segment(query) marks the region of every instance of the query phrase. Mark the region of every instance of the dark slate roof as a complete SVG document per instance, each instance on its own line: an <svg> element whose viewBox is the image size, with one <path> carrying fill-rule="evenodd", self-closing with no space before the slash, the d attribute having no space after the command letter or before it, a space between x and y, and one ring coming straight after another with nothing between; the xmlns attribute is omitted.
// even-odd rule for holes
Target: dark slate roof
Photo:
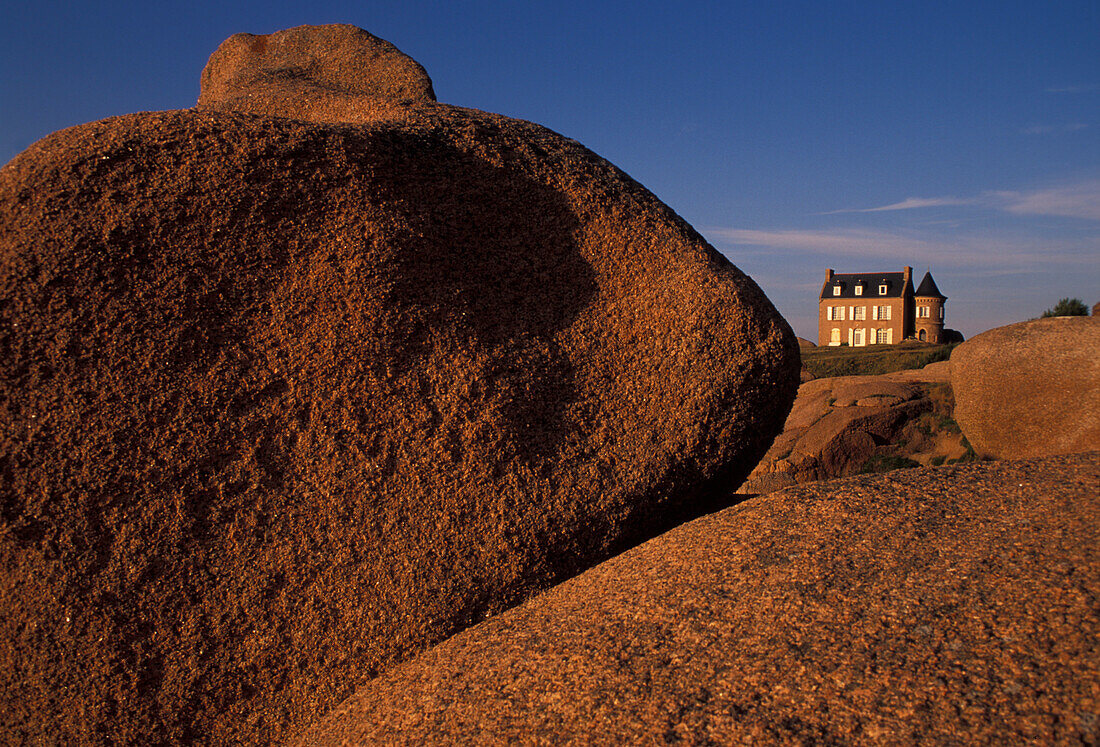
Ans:
<svg viewBox="0 0 1100 747"><path fill-rule="evenodd" d="M926 272L917 289L914 294L916 296L946 299L941 293L931 275L930 272Z"/></svg>
<svg viewBox="0 0 1100 747"><path fill-rule="evenodd" d="M887 272L885 273L868 273L834 274L832 280L826 282L822 289L820 299L837 298L897 298L902 297L905 291L905 276L903 272ZM856 296L855 291L856 286L861 284L864 288L861 296ZM885 295L879 295L879 288L882 284L887 286L887 291ZM833 287L838 284L841 288L841 293L837 297L833 292Z"/></svg>

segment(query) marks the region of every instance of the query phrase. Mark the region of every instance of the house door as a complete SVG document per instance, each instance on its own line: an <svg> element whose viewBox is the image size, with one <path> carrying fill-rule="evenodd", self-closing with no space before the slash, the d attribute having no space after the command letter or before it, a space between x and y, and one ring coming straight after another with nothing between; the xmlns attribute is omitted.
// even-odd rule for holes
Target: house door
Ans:
<svg viewBox="0 0 1100 747"><path fill-rule="evenodd" d="M923 329L918 332L918 340L921 341L925 341L926 339L926 333Z"/></svg>

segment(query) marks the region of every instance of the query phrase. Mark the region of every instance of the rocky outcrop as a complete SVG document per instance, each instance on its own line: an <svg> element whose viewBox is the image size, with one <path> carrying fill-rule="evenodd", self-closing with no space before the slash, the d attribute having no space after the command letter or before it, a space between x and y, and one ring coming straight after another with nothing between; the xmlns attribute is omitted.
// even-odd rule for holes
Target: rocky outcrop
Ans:
<svg viewBox="0 0 1100 747"><path fill-rule="evenodd" d="M301 26L267 35L237 34L224 41L213 54L202 74L199 108L204 110L242 112L320 122L364 123L406 115L408 106L436 101L429 74L416 61L400 52L394 45L354 26L336 24L323 26Z"/></svg>
<svg viewBox="0 0 1100 747"><path fill-rule="evenodd" d="M483 623L368 683L308 733L303 745L536 743L849 744L1092 744L1100 740L1100 607L1100 453L1033 460L910 470L791 488L691 522L623 554L493 620Z"/></svg>
<svg viewBox="0 0 1100 747"><path fill-rule="evenodd" d="M211 60L199 110L128 115L69 129L38 142L0 171L0 675L0 742L269 744L284 739L380 670L697 512L741 481L780 429L798 382L795 336L756 286L643 187L580 145L534 124L435 103L417 67L380 40L345 27L230 40Z"/></svg>
<svg viewBox="0 0 1100 747"><path fill-rule="evenodd" d="M953 455L949 445L939 449L927 437L935 437L939 420L947 420L947 413L933 413L934 409L950 410L950 393L938 391L949 380L950 364L944 360L916 370L905 370L884 375L835 377L804 381L781 433L738 492L748 494L768 493L788 486L858 473L875 455L917 457L919 452L929 450L928 459ZM929 422L916 422L924 416Z"/></svg>
<svg viewBox="0 0 1100 747"><path fill-rule="evenodd" d="M952 351L952 384L956 398L956 419L976 452L1002 458L1019 458L1100 449L1100 319L1089 317L1052 317L1006 326L980 334Z"/></svg>
<svg viewBox="0 0 1100 747"><path fill-rule="evenodd" d="M886 374L887 380L898 382L914 382L951 384L951 363L949 359L928 364L922 368L903 370Z"/></svg>

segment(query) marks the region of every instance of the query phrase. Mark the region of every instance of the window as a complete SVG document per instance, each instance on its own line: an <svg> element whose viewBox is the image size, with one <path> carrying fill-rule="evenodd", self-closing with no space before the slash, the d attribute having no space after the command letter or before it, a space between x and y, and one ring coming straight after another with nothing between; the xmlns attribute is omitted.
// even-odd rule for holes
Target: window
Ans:
<svg viewBox="0 0 1100 747"><path fill-rule="evenodd" d="M832 321L843 321L845 318L845 310L843 306L827 307L827 320Z"/></svg>
<svg viewBox="0 0 1100 747"><path fill-rule="evenodd" d="M864 331L861 329L856 329L853 333L853 346L864 346Z"/></svg>
<svg viewBox="0 0 1100 747"><path fill-rule="evenodd" d="M879 295L886 295L888 291L888 286L885 284L883 284L879 286Z"/></svg>
<svg viewBox="0 0 1100 747"><path fill-rule="evenodd" d="M856 296L860 296L862 295L863 287L862 285L856 285L854 289L854 292Z"/></svg>
<svg viewBox="0 0 1100 747"><path fill-rule="evenodd" d="M918 306L917 309L917 318L929 318L930 307L926 306Z"/></svg>
<svg viewBox="0 0 1100 747"><path fill-rule="evenodd" d="M941 321L944 317L944 311L943 307L940 307L938 311L940 311L939 312L938 316Z"/></svg>
<svg viewBox="0 0 1100 747"><path fill-rule="evenodd" d="M887 344L889 340L888 330L884 329L878 329L876 335L876 342L879 344Z"/></svg>
<svg viewBox="0 0 1100 747"><path fill-rule="evenodd" d="M839 328L834 328L831 330L830 345L833 346L839 346L841 342L841 332Z"/></svg>
<svg viewBox="0 0 1100 747"><path fill-rule="evenodd" d="M865 313L866 307L859 306L861 307L853 307L852 320L855 321L861 321L865 320Z"/></svg>
<svg viewBox="0 0 1100 747"><path fill-rule="evenodd" d="M873 310L873 319L878 320L891 320L891 306L876 306Z"/></svg>
<svg viewBox="0 0 1100 747"><path fill-rule="evenodd" d="M841 292L841 286L838 284L833 287L833 296L840 296Z"/></svg>

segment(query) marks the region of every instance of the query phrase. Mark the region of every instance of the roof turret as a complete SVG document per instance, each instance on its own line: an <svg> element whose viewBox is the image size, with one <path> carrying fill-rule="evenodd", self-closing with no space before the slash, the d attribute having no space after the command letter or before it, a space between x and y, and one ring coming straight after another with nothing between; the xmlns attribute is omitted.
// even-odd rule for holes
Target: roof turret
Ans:
<svg viewBox="0 0 1100 747"><path fill-rule="evenodd" d="M915 292L914 295L918 297L932 297L946 300L946 296L942 295L930 273L926 272Z"/></svg>

